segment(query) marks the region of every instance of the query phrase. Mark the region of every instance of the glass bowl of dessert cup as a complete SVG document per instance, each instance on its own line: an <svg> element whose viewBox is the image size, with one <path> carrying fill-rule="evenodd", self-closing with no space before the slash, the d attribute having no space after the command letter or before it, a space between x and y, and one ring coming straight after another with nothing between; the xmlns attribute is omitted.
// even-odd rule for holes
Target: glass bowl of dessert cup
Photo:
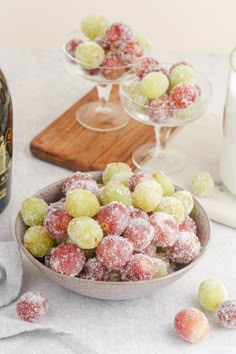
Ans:
<svg viewBox="0 0 236 354"><path fill-rule="evenodd" d="M82 78L90 81L96 84L98 100L85 104L76 111L76 119L82 126L95 131L105 132L114 131L122 128L129 122L129 117L123 109L118 98L116 101L110 101L110 96L112 85L118 85L124 74L131 70L135 61L146 53L149 47L149 43L141 44L141 40L134 39L122 42L120 47L127 51L122 54L119 48L112 48L106 37L99 37L92 41L87 38L81 30L76 30L67 37L62 46L64 54L64 59L66 68L73 76ZM128 42L127 48L125 42ZM80 50L77 49L80 45Z"/></svg>
<svg viewBox="0 0 236 354"><path fill-rule="evenodd" d="M168 148L168 139L171 133L177 128L190 123L199 118L205 112L211 93L211 85L208 79L200 72L195 72L196 83L194 85L198 93L194 102L187 107L183 109L176 108L170 98L171 92L169 87L166 93L156 99L151 100L143 96L142 90L140 85L141 81L132 69L122 80L120 84L120 97L122 105L126 112L133 118L139 122L153 126L154 128L156 142L142 145L135 150L132 155L132 159L135 166L140 169L145 169L150 172L154 172L160 170L169 174L177 172L184 168L186 161L186 157L184 153L180 151ZM171 64L165 65L165 67L170 68Z"/></svg>

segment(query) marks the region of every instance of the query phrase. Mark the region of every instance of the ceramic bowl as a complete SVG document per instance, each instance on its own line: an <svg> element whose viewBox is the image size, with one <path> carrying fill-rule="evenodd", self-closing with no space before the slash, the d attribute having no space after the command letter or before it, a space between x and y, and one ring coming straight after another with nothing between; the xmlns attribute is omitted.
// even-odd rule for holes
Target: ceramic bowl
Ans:
<svg viewBox="0 0 236 354"><path fill-rule="evenodd" d="M95 281L87 280L60 274L47 267L31 255L24 246L23 241L24 234L27 228L22 219L20 213L18 213L15 226L16 238L19 245L22 251L32 264L34 265L49 278L60 285L77 293L87 296L100 299L117 300L123 300L137 298L152 294L156 292L161 288L165 287L179 279L187 273L194 271L194 267L203 259L209 245L210 240L211 228L209 219L203 207L194 199L195 205L191 215L197 224L198 236L202 246L201 251L197 258L189 264L182 268L164 277L157 279L143 281L129 282L113 282ZM63 196L62 194L61 187L64 181L64 179L51 184L34 195L42 198L48 203L54 202L58 200ZM98 182L101 181L102 172L91 172L92 177Z"/></svg>

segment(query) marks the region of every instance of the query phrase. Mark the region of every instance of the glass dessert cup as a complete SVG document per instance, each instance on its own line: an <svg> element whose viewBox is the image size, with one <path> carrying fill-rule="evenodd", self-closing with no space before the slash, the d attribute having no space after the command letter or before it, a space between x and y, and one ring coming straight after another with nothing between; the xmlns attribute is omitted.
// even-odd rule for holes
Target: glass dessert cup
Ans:
<svg viewBox="0 0 236 354"><path fill-rule="evenodd" d="M121 77L132 69L133 64L131 64L120 66L104 66L90 67L83 62L79 61L68 51L67 46L70 41L76 38L80 39L85 42L90 42L79 29L76 31L72 32L63 44L62 47L64 53L65 65L68 71L75 77L81 77L95 83L97 90L98 100L86 104L79 108L76 113L76 120L83 126L94 131L105 132L114 131L122 128L129 122L129 117L124 111L119 101L109 101L112 85L119 84Z"/></svg>
<svg viewBox="0 0 236 354"><path fill-rule="evenodd" d="M201 95L188 108L182 109L173 109L170 119L169 114L168 107L151 108L148 104L141 103L129 95L128 93L130 85L134 85L140 83L139 79L131 70L122 80L120 84L120 98L124 109L131 117L140 122L154 127L156 143L151 144L151 143L140 146L132 153L132 161L137 168L147 170L148 172L163 171L168 174L178 172L184 168L186 161L186 156L183 152L171 149L168 148L167 144L169 136L173 130L186 124L188 124L197 119L205 112L209 98L211 94L211 85L207 78L202 74L196 71L196 83L199 88Z"/></svg>

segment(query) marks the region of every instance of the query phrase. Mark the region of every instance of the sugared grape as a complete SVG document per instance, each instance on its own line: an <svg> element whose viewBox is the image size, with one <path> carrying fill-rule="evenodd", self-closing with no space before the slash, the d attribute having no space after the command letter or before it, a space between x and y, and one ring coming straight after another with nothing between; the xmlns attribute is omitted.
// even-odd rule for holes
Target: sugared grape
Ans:
<svg viewBox="0 0 236 354"><path fill-rule="evenodd" d="M172 101L175 108L180 109L185 109L192 105L198 97L199 96L197 88L193 84L189 83L181 83L177 85L170 91L170 98Z"/></svg>
<svg viewBox="0 0 236 354"><path fill-rule="evenodd" d="M145 218L143 219L148 220L149 216L148 215L144 210L136 208L130 207L129 209L129 213L130 219L139 218Z"/></svg>
<svg viewBox="0 0 236 354"><path fill-rule="evenodd" d="M97 197L89 191L82 189L75 189L67 192L66 196L65 207L67 213L74 217L84 216L88 216L92 217L96 215L99 211L100 207Z"/></svg>
<svg viewBox="0 0 236 354"><path fill-rule="evenodd" d="M43 199L35 197L31 197L24 200L21 206L20 212L23 220L26 225L29 226L42 225L44 221L45 215L47 211L48 207L48 205Z"/></svg>
<svg viewBox="0 0 236 354"><path fill-rule="evenodd" d="M158 247L164 247L171 246L176 242L178 235L178 226L173 216L163 212L156 212L151 215L149 219L150 224L154 227L155 234L154 235L154 241Z"/></svg>
<svg viewBox="0 0 236 354"><path fill-rule="evenodd" d="M17 314L22 320L31 322L35 322L41 320L43 316L47 313L49 306L48 299L41 292L35 291L29 291L21 296L17 301L16 306L16 312Z"/></svg>
<svg viewBox="0 0 236 354"><path fill-rule="evenodd" d="M24 245L27 250L35 257L43 257L47 255L51 250L53 246L53 240L51 236L45 230L42 225L36 225L38 226L33 226L27 229L24 235Z"/></svg>
<svg viewBox="0 0 236 354"><path fill-rule="evenodd" d="M128 102L128 103L131 107L135 107L135 109L139 109L141 111L145 111L149 101L147 97L143 95L142 86L141 82L137 82L135 83L131 83L126 89L126 94L131 102Z"/></svg>
<svg viewBox="0 0 236 354"><path fill-rule="evenodd" d="M102 36L104 37L97 37L94 42L102 47L105 52L105 53L109 51L111 48L110 49L110 44L107 38L108 37Z"/></svg>
<svg viewBox="0 0 236 354"><path fill-rule="evenodd" d="M119 182L125 186L128 187L129 181L129 179L133 174L129 172L119 172L121 173L116 173L112 176L111 181L115 181Z"/></svg>
<svg viewBox="0 0 236 354"><path fill-rule="evenodd" d="M133 33L131 29L128 25L125 24L120 22L117 22L112 24L107 28L106 33L106 38L107 36L109 43L113 46L111 47L117 48L124 42L131 39L133 37Z"/></svg>
<svg viewBox="0 0 236 354"><path fill-rule="evenodd" d="M187 214L181 224L179 224L179 229L180 231L184 231L193 232L195 234L197 234L197 227L195 221L188 215Z"/></svg>
<svg viewBox="0 0 236 354"><path fill-rule="evenodd" d="M150 99L154 99L159 97L163 95L167 90L169 86L169 80L167 76L161 72L152 72L148 74L142 79L142 89L145 96Z"/></svg>
<svg viewBox="0 0 236 354"><path fill-rule="evenodd" d="M134 70L136 75L141 79L146 75L157 70L154 69L157 69L159 66L159 62L153 58L151 58L147 57L140 60L135 64Z"/></svg>
<svg viewBox="0 0 236 354"><path fill-rule="evenodd" d="M133 250L131 243L126 239L120 236L116 235L111 235L104 237L100 243L97 248L97 255L99 262L106 267L111 270L119 270L123 268L126 263L130 260Z"/></svg>
<svg viewBox="0 0 236 354"><path fill-rule="evenodd" d="M143 253L153 258L154 257L156 257L157 253L157 247L155 242L153 241L144 249Z"/></svg>
<svg viewBox="0 0 236 354"><path fill-rule="evenodd" d="M101 47L97 44L94 42L86 42L82 43L76 48L75 55L76 60L79 62L82 68L90 70L91 69L95 69L99 67L103 62L105 57L105 53L102 47Z"/></svg>
<svg viewBox="0 0 236 354"><path fill-rule="evenodd" d="M173 216L177 223L178 224L179 224L183 221L184 217L184 209L183 205L179 200L174 197L170 197L172 196L168 197L163 197L158 205L155 210L156 211L164 212Z"/></svg>
<svg viewBox="0 0 236 354"><path fill-rule="evenodd" d="M101 208L97 216L97 221L100 225L103 231L104 235L113 234L121 235L127 227L129 222L129 210L122 204L117 202L113 202L111 203L106 205Z"/></svg>
<svg viewBox="0 0 236 354"><path fill-rule="evenodd" d="M226 289L223 284L219 280L211 278L203 281L200 285L198 289L198 294L199 302L204 309L208 311L212 311L212 312L216 311L219 306L228 298L228 294Z"/></svg>
<svg viewBox="0 0 236 354"><path fill-rule="evenodd" d="M153 177L149 174L141 171L136 173L135 173L130 177L128 185L131 192L133 192L136 186L142 181L153 181Z"/></svg>
<svg viewBox="0 0 236 354"><path fill-rule="evenodd" d="M217 317L219 321L224 327L229 328L236 328L236 301L234 300L229 300L224 302L219 306L219 307L217 311Z"/></svg>
<svg viewBox="0 0 236 354"><path fill-rule="evenodd" d="M169 176L168 176L163 172L157 172L153 174L153 178L160 184L163 190L163 196L169 196L173 195L175 191L175 187Z"/></svg>
<svg viewBox="0 0 236 354"><path fill-rule="evenodd" d="M194 83L195 79L195 74L193 68L189 65L185 63L176 63L170 70L170 80L171 88L172 88L181 83Z"/></svg>
<svg viewBox="0 0 236 354"><path fill-rule="evenodd" d="M75 52L77 47L82 43L83 43L83 40L79 39L72 39L66 44L66 48L65 48L68 53L73 57L75 57Z"/></svg>
<svg viewBox="0 0 236 354"><path fill-rule="evenodd" d="M74 276L81 272L82 269L85 263L86 258L82 250L75 244L68 242L61 244L52 250L50 260L50 268L56 272L58 273L65 274L70 276Z"/></svg>
<svg viewBox="0 0 236 354"><path fill-rule="evenodd" d="M98 245L101 241L103 237L103 232L98 222L91 218L86 216L80 216L82 217L77 217L71 220L68 226L67 232L68 231L69 238L81 248L84 249L92 249L98 246Z"/></svg>
<svg viewBox="0 0 236 354"><path fill-rule="evenodd" d="M157 258L156 257L152 258L154 269L152 277L153 279L160 278L164 276L168 275L168 264L160 258Z"/></svg>
<svg viewBox="0 0 236 354"><path fill-rule="evenodd" d="M157 207L160 202L162 198L162 194L163 192L161 186L155 181L146 181L144 180L137 184L132 194L133 204L134 207L139 208L147 212L149 212L153 211Z"/></svg>
<svg viewBox="0 0 236 354"><path fill-rule="evenodd" d="M142 218L137 218L135 219L131 219L129 224L125 230L123 236L129 240L132 244L133 245L133 249L137 251L141 251L145 249L151 242L153 240L154 234L154 229L152 225L146 220Z"/></svg>
<svg viewBox="0 0 236 354"><path fill-rule="evenodd" d="M103 183L106 184L109 182L114 174L123 172L126 173L132 173L130 166L122 162L114 162L116 163L111 163L107 164L105 170L104 168L102 179L103 177Z"/></svg>
<svg viewBox="0 0 236 354"><path fill-rule="evenodd" d="M176 331L179 335L182 338L186 341L192 343L196 343L206 336L209 330L209 323L207 318L204 313L199 310L195 308L185 308L178 313L175 317L174 322L174 327Z"/></svg>
<svg viewBox="0 0 236 354"><path fill-rule="evenodd" d="M106 52L105 58L101 66L101 74L107 79L111 80L115 80L121 77L125 72L124 64L118 54L113 52L108 52L107 54Z"/></svg>
<svg viewBox="0 0 236 354"><path fill-rule="evenodd" d="M45 229L54 239L58 240L65 239L67 236L67 227L72 218L66 211L66 210L62 208L59 203L59 208L56 204L58 204L58 203L54 203L50 205L48 209L45 217L44 224Z"/></svg>
<svg viewBox="0 0 236 354"><path fill-rule="evenodd" d="M144 53L144 49L140 43L136 40L128 40L124 42L119 46L119 54L122 61L125 65L131 64L136 60L141 57Z"/></svg>
<svg viewBox="0 0 236 354"><path fill-rule="evenodd" d="M108 27L109 23L108 19L103 16L102 16L92 15L94 16L89 16L85 17L82 21L81 28L83 33L91 40L93 40L97 38L98 37L104 36Z"/></svg>
<svg viewBox="0 0 236 354"><path fill-rule="evenodd" d="M175 242L173 246L167 248L166 252L171 261L182 264L187 264L196 258L199 254L201 249L201 245L199 240L197 236L193 233L189 232L179 232L178 235L177 241Z"/></svg>
<svg viewBox="0 0 236 354"><path fill-rule="evenodd" d="M98 186L96 182L91 176L86 173L78 172L75 173L75 174L70 177L68 177L65 181L62 186L62 190L65 195L69 190L79 189L82 189L87 190L96 195L98 194Z"/></svg>
<svg viewBox="0 0 236 354"><path fill-rule="evenodd" d="M148 105L147 113L151 121L161 124L164 124L174 118L174 116L175 110L171 100L170 100L168 95L165 94L160 97L154 99L149 102L149 107Z"/></svg>
<svg viewBox="0 0 236 354"><path fill-rule="evenodd" d="M214 182L210 174L204 171L200 171L195 175L193 176L192 181L192 190L195 195L201 197L206 197L211 196L214 190Z"/></svg>
<svg viewBox="0 0 236 354"><path fill-rule="evenodd" d="M180 190L180 191L175 192L174 197L181 201L183 205L184 209L184 211L185 215L189 215L191 212L194 206L194 202L192 196L188 191L184 190Z"/></svg>
<svg viewBox="0 0 236 354"><path fill-rule="evenodd" d="M132 202L132 198L131 193L128 187L125 186L119 182L113 181L109 181L102 190L101 193L101 200L103 205L109 204L110 203L114 201L120 202L121 203L128 207L131 206Z"/></svg>
<svg viewBox="0 0 236 354"><path fill-rule="evenodd" d="M96 257L94 258L89 258L86 262L82 271L80 274L80 278L85 279L99 281L105 281L107 280L109 275L109 271L105 266L100 263Z"/></svg>
<svg viewBox="0 0 236 354"><path fill-rule="evenodd" d="M127 281L131 281L148 280L152 278L153 273L154 269L154 265L151 257L148 256L144 254L133 254L128 263L125 266L121 274L122 280Z"/></svg>

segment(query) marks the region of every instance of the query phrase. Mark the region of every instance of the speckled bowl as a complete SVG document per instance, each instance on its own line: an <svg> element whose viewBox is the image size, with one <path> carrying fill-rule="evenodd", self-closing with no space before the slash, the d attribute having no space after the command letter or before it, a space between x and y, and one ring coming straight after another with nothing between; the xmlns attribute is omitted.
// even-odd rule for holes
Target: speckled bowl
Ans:
<svg viewBox="0 0 236 354"><path fill-rule="evenodd" d="M210 221L205 211L199 203L195 199L195 205L191 215L197 224L198 234L202 247L200 254L196 259L186 266L164 277L157 279L143 281L129 282L115 282L93 281L68 276L57 273L47 267L31 255L26 249L23 244L23 239L26 228L21 217L20 213L18 213L15 226L16 238L19 245L22 251L30 261L35 266L48 277L58 284L75 292L83 295L100 299L119 300L132 299L148 295L158 291L158 289L165 287L174 282L180 278L189 271L193 271L194 266L201 261L205 254L209 245L211 230ZM37 193L35 195L42 198L49 203L59 200L62 196L61 187L64 180L60 180L46 187ZM91 172L92 177L98 182L101 181L101 172Z"/></svg>

